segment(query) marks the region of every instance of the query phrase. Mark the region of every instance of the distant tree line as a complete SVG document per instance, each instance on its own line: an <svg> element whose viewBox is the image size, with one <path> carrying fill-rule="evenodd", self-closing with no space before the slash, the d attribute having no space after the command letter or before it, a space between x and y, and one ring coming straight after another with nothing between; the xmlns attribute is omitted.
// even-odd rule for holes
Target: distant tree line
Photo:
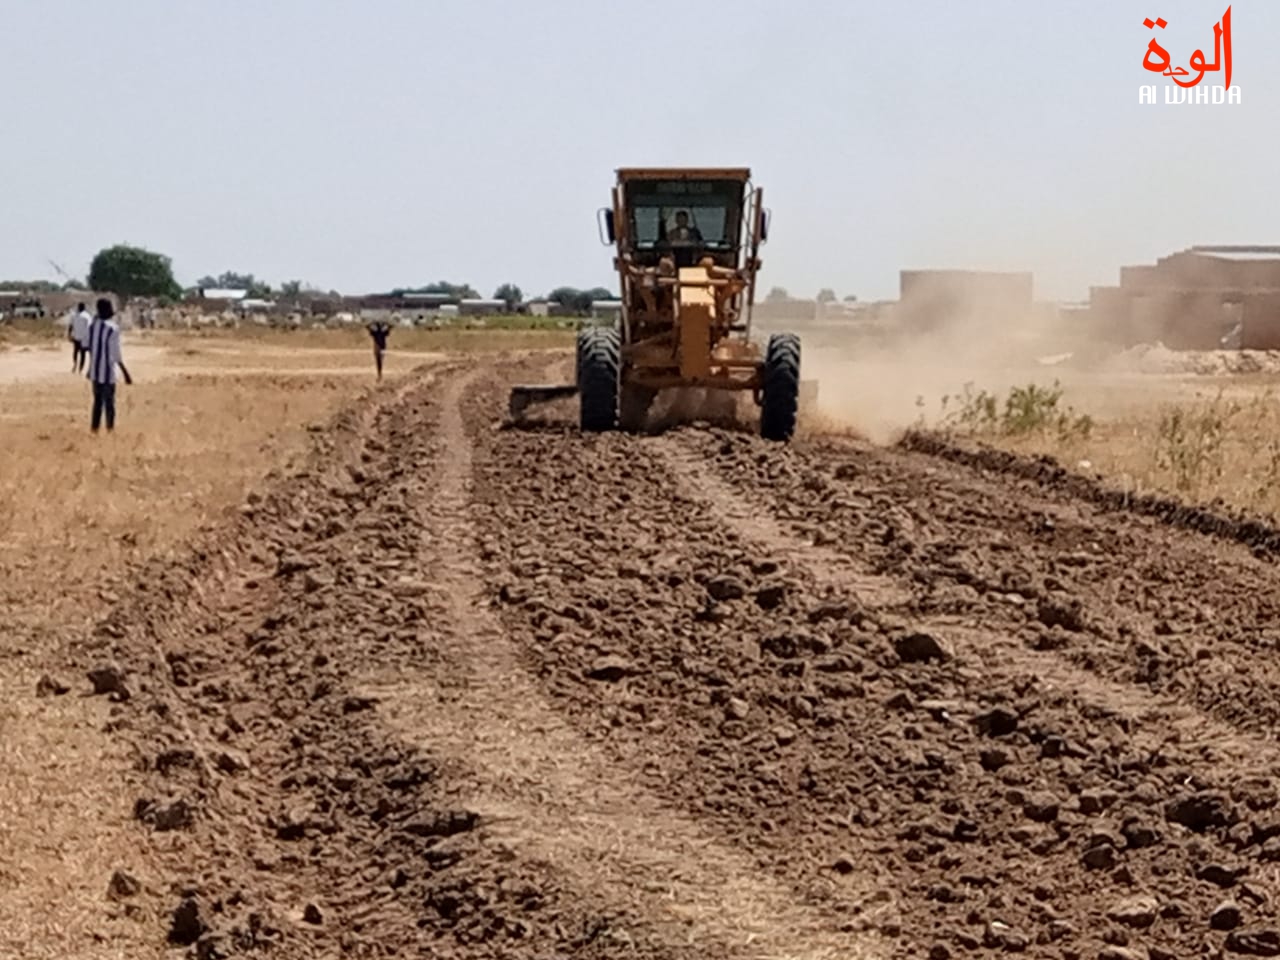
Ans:
<svg viewBox="0 0 1280 960"><path fill-rule="evenodd" d="M100 250L90 263L86 284L70 279L64 284L43 280L29 281L0 281L0 290L30 290L34 292L50 292L87 287L91 290L116 294L123 303L138 297L155 298L172 303L188 292L174 277L171 259L163 254L124 242ZM285 281L277 288L249 273L228 270L216 275L202 275L193 289L244 289L250 297L294 299L305 293L320 293L320 289L298 280ZM545 299L575 313L588 314L594 301L615 299L617 294L603 287L583 289L571 286L559 286L549 292ZM440 293L458 299L479 299L480 295L471 284L438 281L420 286L395 288L390 295L397 296L407 293ZM495 288L492 299L502 301L511 309L525 302L524 292L516 283L506 282Z"/></svg>

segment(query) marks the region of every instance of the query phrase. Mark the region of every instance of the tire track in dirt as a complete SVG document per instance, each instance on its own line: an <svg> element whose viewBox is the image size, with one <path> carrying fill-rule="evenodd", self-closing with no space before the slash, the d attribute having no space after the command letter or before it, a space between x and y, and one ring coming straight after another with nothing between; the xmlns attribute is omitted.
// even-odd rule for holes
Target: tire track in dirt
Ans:
<svg viewBox="0 0 1280 960"><path fill-rule="evenodd" d="M1280 645L1280 609L1274 566L1232 543L1171 528L1160 520L1095 506L1075 496L1074 490L1004 473L992 477L921 454L863 450L844 442L816 444L788 456L774 505L798 533L849 549L855 544L872 567L918 584L921 609L945 614L952 606L967 617L977 605L1027 647L1049 650L1107 681L1119 679L1155 696L1183 701L1256 739L1272 739L1280 717L1280 671L1268 666ZM734 443L720 465L735 481L764 479ZM802 484L813 502L798 501L789 491Z"/></svg>
<svg viewBox="0 0 1280 960"><path fill-rule="evenodd" d="M1153 954L1178 955L1206 933L1215 898L1247 876L1254 885L1245 888L1260 921L1275 923L1276 846L1269 822L1280 767L1275 743L1202 713L1204 687L1174 692L1108 673L1085 651L1061 651L1062 623L1068 624L1066 646L1114 640L1074 623L1108 619L1111 610L1085 591L1071 604L1071 587L1050 580L1050 589L1032 590L1029 617L1015 585L972 558L990 541L1002 546L1003 566L1029 573L1015 510L1028 510L1046 530L1075 535L1083 529L1071 503L1042 504L1013 484L989 488L985 502L963 477L929 463L827 443L818 456L803 448L766 453L756 440L688 431L678 438L664 438L674 473L741 530L772 548L807 554L814 578L836 589L850 560L864 574L896 576L917 594L912 605L876 611L874 593L857 600L895 643L921 630L953 640L961 655L952 659L951 716L957 718L1004 703L1006 731L994 738L1001 747L978 756L989 777L1028 786L1024 764L1032 747L1040 754L1034 776L1044 796L1028 805L1025 790L988 794L987 810L1023 806L1024 825L1011 827L1011 838L1049 822L1059 831L1059 844L1037 841L1032 851L1056 861L1061 884L1078 889L1092 929L1107 930L1106 901L1088 902L1111 887L1117 904L1126 890L1173 903L1179 919L1158 924ZM1115 561L1168 543L1144 530L1125 534ZM1209 821L1186 823L1191 788L1219 812ZM1073 837L1073 812L1101 825L1101 832ZM1108 830L1114 830L1116 857L1091 852ZM1117 868L1109 883L1098 884L1099 862ZM1077 863L1060 863L1060 854L1076 845ZM948 530L948 521L959 512L969 525ZM1166 550L1152 564L1177 564ZM1108 930L1113 945L1132 934ZM1216 553L1220 547L1196 543L1192 549ZM959 793L981 792L980 783L970 783ZM847 593L856 595L860 583L846 580ZM935 685L946 669L931 668ZM991 845L1014 862L1014 852ZM1256 560L1234 561L1251 570ZM1232 880L1218 875L1225 863Z"/></svg>
<svg viewBox="0 0 1280 960"><path fill-rule="evenodd" d="M136 750L139 841L152 847L167 870L128 894L136 918L203 959L262 953L292 957L389 957L426 950L437 956L686 956L684 945L624 944L609 939L610 929L646 930L611 890L576 888L554 862L534 862L482 838L475 813L452 802L467 792L468 768L438 763L429 730L402 740L385 720L379 702L354 682L372 665L408 676L436 670L448 625L434 622L431 557L422 552L435 533L422 525L421 505L460 476L448 466L454 409L441 406L438 383L420 379L400 393L340 415L331 436L319 435L315 458L253 499L233 525L212 531L188 556L155 565L104 622L86 655L90 665L114 659L108 684L117 699L111 729Z"/></svg>
<svg viewBox="0 0 1280 960"><path fill-rule="evenodd" d="M975 618L972 610L964 613L922 613L914 606L920 595L901 580L875 571L850 553L803 540L741 494L708 470L698 447L678 440L664 447L668 465L681 486L706 502L728 525L769 552L795 558L824 590L834 595L854 598L860 608L887 628L937 632L986 670L1002 664L1041 679L1050 691L1070 692L1088 710L1119 713L1132 727L1133 743L1157 756L1168 743L1196 743L1241 764L1258 759L1280 768L1280 743L1247 734L1171 696L1110 679L1106 675L1080 667L1052 652L1029 649L1013 632L1020 623L998 615Z"/></svg>
<svg viewBox="0 0 1280 960"><path fill-rule="evenodd" d="M449 758L468 788L460 800L481 816L489 841L552 864L582 890L607 890L645 924L638 933L695 956L806 958L874 956L856 937L832 931L826 917L810 913L796 903L792 891L761 874L755 862L632 781L633 774L600 752L560 717L525 670L518 652L498 619L487 612L470 492L473 453L471 435L496 399L491 389L467 404L470 379L451 381L443 398L442 428L446 452L442 476L432 498L423 504L424 528L433 532L435 586L448 629L439 649L447 665L435 675L419 675L407 684L377 690L406 737L427 730L434 749ZM620 927L613 932L622 942L633 942L636 932Z"/></svg>

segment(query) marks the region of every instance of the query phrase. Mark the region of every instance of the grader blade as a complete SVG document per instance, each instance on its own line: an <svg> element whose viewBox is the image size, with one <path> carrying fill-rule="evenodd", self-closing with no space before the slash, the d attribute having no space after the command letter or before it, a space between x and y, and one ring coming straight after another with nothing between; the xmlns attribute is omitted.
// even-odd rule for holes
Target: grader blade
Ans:
<svg viewBox="0 0 1280 960"><path fill-rule="evenodd" d="M519 420L530 406L576 395L578 391L577 384L563 384L561 385L520 385L512 388L509 399L509 413L512 420Z"/></svg>

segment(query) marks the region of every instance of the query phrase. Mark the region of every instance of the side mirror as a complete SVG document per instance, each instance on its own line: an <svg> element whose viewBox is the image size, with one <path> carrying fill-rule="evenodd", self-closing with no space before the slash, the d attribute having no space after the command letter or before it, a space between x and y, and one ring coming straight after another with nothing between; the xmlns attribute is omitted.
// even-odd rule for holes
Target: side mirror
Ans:
<svg viewBox="0 0 1280 960"><path fill-rule="evenodd" d="M616 239L614 217L614 211L608 208L601 208L598 212L598 226L602 244L607 245L613 244Z"/></svg>
<svg viewBox="0 0 1280 960"><path fill-rule="evenodd" d="M762 212L760 234L760 240L762 244L767 241L771 217L771 210L766 209Z"/></svg>

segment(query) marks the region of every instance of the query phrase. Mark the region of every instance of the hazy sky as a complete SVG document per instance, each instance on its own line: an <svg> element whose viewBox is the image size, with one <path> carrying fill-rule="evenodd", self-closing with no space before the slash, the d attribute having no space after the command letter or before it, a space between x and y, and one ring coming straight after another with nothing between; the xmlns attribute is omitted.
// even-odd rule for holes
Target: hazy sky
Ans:
<svg viewBox="0 0 1280 960"><path fill-rule="evenodd" d="M170 254L181 282L233 268L276 282L294 278L355 293L444 279L470 282L486 294L508 279L535 295L561 284L617 287L594 220L619 165L750 165L774 215L760 283L811 296L823 285L867 299L896 296L899 268L931 267L1033 269L1040 297L1084 298L1089 284L1115 283L1120 264L1145 262L1193 243L1280 242L1280 193L1275 184L1280 115L1280 1L1238 0L1232 5L1233 81L1242 91L1241 106L1164 105L1170 80L1140 67L1150 36L1143 17L1167 19L1159 40L1181 65L1198 46L1211 59L1214 32L1227 0L994 0L677 2L422 0L3 0L4 52L0 59L2 213L0 278L56 277L47 258L82 277L95 250L119 241ZM1138 87L1157 83L1161 103L1139 106Z"/></svg>

